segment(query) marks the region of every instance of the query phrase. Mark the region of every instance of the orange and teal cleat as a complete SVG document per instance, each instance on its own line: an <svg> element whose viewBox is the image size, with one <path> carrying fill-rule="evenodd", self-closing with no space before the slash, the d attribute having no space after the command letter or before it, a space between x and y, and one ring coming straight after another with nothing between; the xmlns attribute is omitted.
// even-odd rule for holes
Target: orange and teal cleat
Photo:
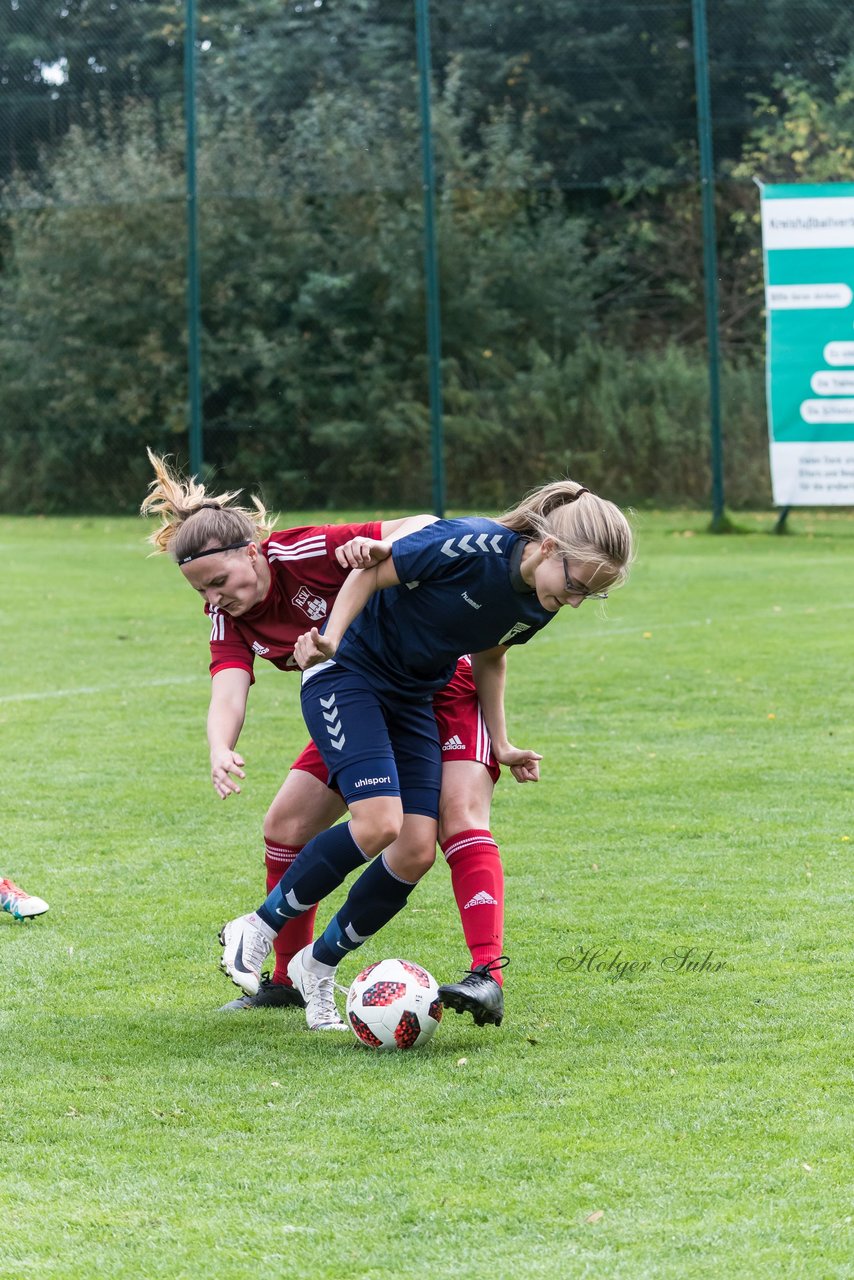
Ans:
<svg viewBox="0 0 854 1280"><path fill-rule="evenodd" d="M38 916L48 911L48 904L41 898L28 894L16 885L9 879L0 879L0 908L8 912L17 920L21 920Z"/></svg>

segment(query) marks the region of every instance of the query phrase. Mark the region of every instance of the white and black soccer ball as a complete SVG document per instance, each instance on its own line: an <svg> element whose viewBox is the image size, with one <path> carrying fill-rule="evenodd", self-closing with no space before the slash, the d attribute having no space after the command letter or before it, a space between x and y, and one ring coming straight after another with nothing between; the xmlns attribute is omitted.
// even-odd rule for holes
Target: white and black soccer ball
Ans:
<svg viewBox="0 0 854 1280"><path fill-rule="evenodd" d="M347 997L346 1012L352 1030L361 1043L374 1049L410 1049L424 1045L431 1039L441 1019L443 1010L436 981L422 966L400 959L387 959L367 966L353 981Z"/></svg>

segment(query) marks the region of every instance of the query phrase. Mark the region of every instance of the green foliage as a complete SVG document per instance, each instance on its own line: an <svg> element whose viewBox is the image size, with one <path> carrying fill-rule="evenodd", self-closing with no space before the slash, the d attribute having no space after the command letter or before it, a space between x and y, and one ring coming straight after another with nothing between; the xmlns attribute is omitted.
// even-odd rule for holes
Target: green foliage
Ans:
<svg viewBox="0 0 854 1280"><path fill-rule="evenodd" d="M0 502L9 509L127 509L136 495L128 492L128 477L143 475L138 453L142 441L183 429L184 339L182 206L174 199L182 187L178 163L158 150L146 121L131 114L95 154L83 130L72 129L55 155L43 181L17 182L7 194L12 243L0 285L0 364L8 372L0 384Z"/></svg>
<svg viewBox="0 0 854 1280"><path fill-rule="evenodd" d="M618 500L639 503L668 503L678 494L699 504L706 503L710 485L708 417L708 371L701 353L672 346L660 351L632 354L620 346L584 341L571 353L556 361L539 348L531 348L526 368L509 371L490 388L463 389L458 378L451 378L448 391L449 485L456 501L490 507L511 502L520 487L532 487L546 475L569 473ZM723 389L728 501L735 507L767 502L770 498L761 377L753 367L733 364L724 368Z"/></svg>
<svg viewBox="0 0 854 1280"><path fill-rule="evenodd" d="M824 182L851 181L854 177L854 60L850 59L834 76L830 92L824 92L801 76L779 75L775 78L774 95L757 96L754 127L745 142L742 157L734 172L737 177L757 176L766 182Z"/></svg>
<svg viewBox="0 0 854 1280"><path fill-rule="evenodd" d="M13 0L0 6L0 178L38 169L40 150L61 140L74 125L86 127L93 138L104 139L111 128L120 127L124 112L129 103L144 107L157 130L162 115L181 109L183 18L181 0L65 0L62 4L30 3Z"/></svg>
<svg viewBox="0 0 854 1280"><path fill-rule="evenodd" d="M205 138L200 166L205 405L209 460L240 481L282 485L285 504L402 498L417 504L426 472L424 328L421 259L421 195L387 122L391 115L413 153L417 136L415 118L384 101L340 102L334 94L319 94L294 118L275 153L244 113L232 108ZM0 502L18 509L116 508L135 504L145 443L169 447L183 420L183 212L179 201L180 133L176 122L164 151L144 113L129 113L97 154L80 131L73 129L38 179L15 184L7 195L12 233L7 270L0 281L1 349L15 373L0 389L0 418L7 462L0 486ZM592 311L608 257L593 261L584 243L584 222L567 218L554 194L535 189L543 174L527 150L526 126L499 112L488 121L477 149L465 144L452 88L437 110L448 177L440 211L445 352L469 384L479 382L486 349L511 366L516 352L546 341L555 351L571 347ZM311 191L300 181L314 165L323 171L326 191ZM569 260L576 263L571 290L564 283ZM115 459L108 480L101 477L109 455Z"/></svg>
<svg viewBox="0 0 854 1280"><path fill-rule="evenodd" d="M513 499L519 486L572 466L622 498L705 502L708 487L701 226L696 188L689 7L605 6L586 0L539 0L527 5L431 0L449 501L490 506ZM229 483L262 485L288 507L349 502L427 504L430 473L419 140L412 9L389 0L324 0L322 6L213 0L199 11L199 140L205 459ZM183 14L173 0L122 0L120 24L109 0L70 0L60 11L27 4L0 13L0 173L12 172L0 208L0 508L33 511L133 509L145 484L144 445L186 451L185 194L180 68ZM831 181L853 173L851 27L833 0L813 0L809 23L795 0L778 0L772 22L757 8L722 0L710 23L717 152L725 179L717 189L729 504L766 501L768 489L762 385L762 273L753 176ZM51 83L46 69L62 60L67 80ZM35 104L24 128L17 99ZM768 67L796 67L773 81Z"/></svg>

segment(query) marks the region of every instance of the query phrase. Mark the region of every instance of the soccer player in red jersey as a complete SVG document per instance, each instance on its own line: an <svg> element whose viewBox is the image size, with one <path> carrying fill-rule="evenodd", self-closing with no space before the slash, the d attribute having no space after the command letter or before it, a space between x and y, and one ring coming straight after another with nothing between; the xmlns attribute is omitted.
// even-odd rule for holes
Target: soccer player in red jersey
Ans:
<svg viewBox="0 0 854 1280"><path fill-rule="evenodd" d="M295 641L307 628L324 620L351 569L370 565L369 544L415 531L434 520L429 516L361 524L315 526L273 531L272 521L256 498L253 511L236 505L237 493L208 496L203 485L182 478L149 449L155 476L141 513L160 515L161 525L148 539L158 552L168 552L203 599L210 620L211 694L207 723L212 785L221 799L239 793L246 765L236 746L244 721L256 655L285 671L299 671L293 653ZM458 988L460 1007L473 1013L477 1022L501 1022L503 1004L500 960L503 942L504 882L499 849L489 829L492 792L499 772L474 689L470 659L462 658L449 684L434 698L434 710L443 746L439 834L473 967ZM278 883L308 841L347 812L339 792L327 786L328 769L311 742L297 758L265 816L264 833L268 894ZM287 974L288 961L311 941L316 908L289 922L276 937L273 977L259 977L257 989L223 1007L237 1009L303 1004Z"/></svg>

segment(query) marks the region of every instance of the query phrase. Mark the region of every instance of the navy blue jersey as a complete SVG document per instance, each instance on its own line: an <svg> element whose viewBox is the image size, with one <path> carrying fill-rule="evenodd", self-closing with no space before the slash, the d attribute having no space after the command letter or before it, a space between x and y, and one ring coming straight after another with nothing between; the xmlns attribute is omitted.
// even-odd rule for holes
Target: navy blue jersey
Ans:
<svg viewBox="0 0 854 1280"><path fill-rule="evenodd" d="M556 615L541 606L534 592L522 582L519 566L525 542L522 536L488 518L442 520L393 543L392 556L401 584L376 592L342 638L335 660L345 667L364 672L375 689L413 700L427 700L451 678L458 657L504 645L524 644Z"/></svg>

